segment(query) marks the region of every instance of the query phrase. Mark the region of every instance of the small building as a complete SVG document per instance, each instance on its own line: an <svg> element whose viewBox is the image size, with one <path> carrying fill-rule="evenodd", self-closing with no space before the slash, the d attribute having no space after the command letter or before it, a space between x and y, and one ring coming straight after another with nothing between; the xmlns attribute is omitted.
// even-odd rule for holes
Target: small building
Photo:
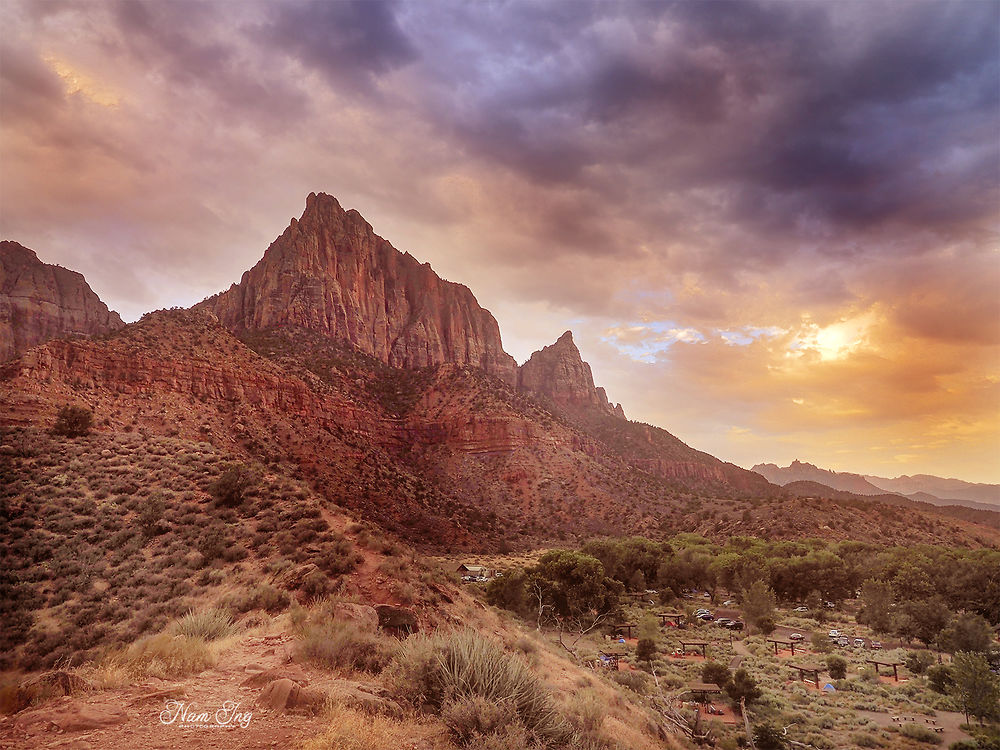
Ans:
<svg viewBox="0 0 1000 750"><path fill-rule="evenodd" d="M464 563L457 567L457 572L463 576L469 576L477 578L492 578L492 571L484 566L472 564L466 564Z"/></svg>

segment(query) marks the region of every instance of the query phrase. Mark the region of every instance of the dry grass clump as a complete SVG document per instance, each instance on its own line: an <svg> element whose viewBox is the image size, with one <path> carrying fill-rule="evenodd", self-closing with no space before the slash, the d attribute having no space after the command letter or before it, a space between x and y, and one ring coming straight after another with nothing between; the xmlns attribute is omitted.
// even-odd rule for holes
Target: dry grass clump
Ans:
<svg viewBox="0 0 1000 750"><path fill-rule="evenodd" d="M166 632L149 636L106 658L103 664L105 668L119 668L126 674L134 678L155 677L163 679L186 676L215 666L218 659L217 654L206 641L200 638L183 635L175 635Z"/></svg>
<svg viewBox="0 0 1000 750"><path fill-rule="evenodd" d="M213 641L228 637L235 632L236 628L229 613L218 609L191 610L175 622L172 629L178 634L191 638L199 638L205 641Z"/></svg>
<svg viewBox="0 0 1000 750"><path fill-rule="evenodd" d="M497 644L471 631L414 637L402 644L387 673L386 680L396 696L416 706L428 705L440 711L456 739L466 745L517 724L523 727L531 741L545 747L561 747L572 741L574 734L572 727L559 712L548 690L541 683L523 658L506 652Z"/></svg>
<svg viewBox="0 0 1000 750"><path fill-rule="evenodd" d="M302 630L303 634L296 650L298 657L323 668L358 671L379 674L386 666L392 657L392 646L384 639L378 635L361 631L353 622L329 621L305 625Z"/></svg>

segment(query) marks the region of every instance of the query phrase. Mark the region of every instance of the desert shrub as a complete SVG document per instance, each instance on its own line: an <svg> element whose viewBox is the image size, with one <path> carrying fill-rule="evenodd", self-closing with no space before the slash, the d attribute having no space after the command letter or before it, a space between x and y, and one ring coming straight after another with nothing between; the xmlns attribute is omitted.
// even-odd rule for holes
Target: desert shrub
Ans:
<svg viewBox="0 0 1000 750"><path fill-rule="evenodd" d="M566 713L569 719L578 729L583 734L592 734L600 730L603 725L606 712L606 707L593 689L585 689L575 693L568 701Z"/></svg>
<svg viewBox="0 0 1000 750"><path fill-rule="evenodd" d="M827 657L826 661L827 669L831 677L836 680L840 680L846 678L847 668L847 661L840 656L832 655Z"/></svg>
<svg viewBox="0 0 1000 750"><path fill-rule="evenodd" d="M153 537L162 532L160 524L163 519L166 507L165 497L163 493L157 492L152 495L141 508L139 515L139 524L145 537Z"/></svg>
<svg viewBox="0 0 1000 750"><path fill-rule="evenodd" d="M300 589L309 599L316 599L331 593L334 587L333 583L328 576L319 570L313 570L303 578Z"/></svg>
<svg viewBox="0 0 1000 750"><path fill-rule="evenodd" d="M850 739L854 746L861 748L876 748L881 747L881 743L876 736L868 733L862 733L861 732L852 734Z"/></svg>
<svg viewBox="0 0 1000 750"><path fill-rule="evenodd" d="M781 729L769 723L766 723L755 726L753 734L753 738L758 750L782 750L787 747Z"/></svg>
<svg viewBox="0 0 1000 750"><path fill-rule="evenodd" d="M475 695L447 701L441 709L441 718L459 744L465 746L475 738L496 733L517 718L512 704L506 701L494 702Z"/></svg>
<svg viewBox="0 0 1000 750"><path fill-rule="evenodd" d="M209 493L222 505L233 508L240 506L243 502L248 492L256 487L259 480L257 472L244 464L230 464L222 473L209 487Z"/></svg>
<svg viewBox="0 0 1000 750"><path fill-rule="evenodd" d="M328 669L347 669L378 674L384 669L392 657L392 649L385 640L374 634L364 632L351 622L334 621L305 626L302 638L296 650L300 658L321 667Z"/></svg>
<svg viewBox="0 0 1000 750"><path fill-rule="evenodd" d="M930 744L939 744L943 741L940 736L929 728L913 724L903 724L900 728L900 733L909 738L922 742Z"/></svg>
<svg viewBox="0 0 1000 750"><path fill-rule="evenodd" d="M55 423L52 429L53 434L72 438L88 434L93 424L93 412L88 408L81 406L65 405L59 412Z"/></svg>
<svg viewBox="0 0 1000 750"><path fill-rule="evenodd" d="M204 609L196 611L192 610L176 621L173 629L177 633L192 638L200 638L206 641L212 641L227 637L235 632L235 627L230 614L222 610L214 609Z"/></svg>
<svg viewBox="0 0 1000 750"><path fill-rule="evenodd" d="M762 693L757 684L756 680L743 668L739 668L735 672L729 685L725 688L727 693L735 705L739 706L742 699L747 705L753 704L761 698Z"/></svg>
<svg viewBox="0 0 1000 750"><path fill-rule="evenodd" d="M268 584L262 584L252 589L246 590L240 594L234 595L227 599L226 604L238 613L243 613L255 609L261 609L272 613L281 611L288 607L290 600L289 593Z"/></svg>
<svg viewBox="0 0 1000 750"><path fill-rule="evenodd" d="M523 659L507 653L498 645L471 631L464 631L459 633L412 637L402 644L386 674L386 681L396 696L417 706L428 704L438 710L447 703L470 698L479 698L498 705L508 704L532 737L547 746L566 744L573 735L571 727L559 713L548 690L542 685Z"/></svg>

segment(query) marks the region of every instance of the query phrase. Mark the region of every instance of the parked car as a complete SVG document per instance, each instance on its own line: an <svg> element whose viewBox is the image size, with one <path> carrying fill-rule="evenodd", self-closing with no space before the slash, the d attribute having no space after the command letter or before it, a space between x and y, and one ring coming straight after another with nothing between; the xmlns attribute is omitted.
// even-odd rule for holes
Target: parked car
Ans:
<svg viewBox="0 0 1000 750"><path fill-rule="evenodd" d="M706 614L699 615L698 618L699 619L706 622L713 621L715 617L711 614L705 613Z"/></svg>
<svg viewBox="0 0 1000 750"><path fill-rule="evenodd" d="M805 613L809 611L808 607L804 606L799 606L794 608L793 612Z"/></svg>
<svg viewBox="0 0 1000 750"><path fill-rule="evenodd" d="M878 650L882 648L882 646L881 642L876 641L872 641L871 646L872 650Z"/></svg>
<svg viewBox="0 0 1000 750"><path fill-rule="evenodd" d="M850 643L849 639L845 637L839 637L836 642L838 646L845 647L849 647Z"/></svg>
<svg viewBox="0 0 1000 750"><path fill-rule="evenodd" d="M789 641L804 641L804 635L796 632L789 635Z"/></svg>
<svg viewBox="0 0 1000 750"><path fill-rule="evenodd" d="M723 601L723 606L729 607L734 606L738 603L737 602L733 600L728 600L724 602Z"/></svg>
<svg viewBox="0 0 1000 750"><path fill-rule="evenodd" d="M855 638L853 642L854 646L859 647L863 647L867 644L863 638Z"/></svg>
<svg viewBox="0 0 1000 750"><path fill-rule="evenodd" d="M716 623L724 627L728 627L729 624L733 622L733 620L729 618L719 618Z"/></svg>
<svg viewBox="0 0 1000 750"><path fill-rule="evenodd" d="M742 631L744 628L744 624L742 621L736 620L732 622L732 624L728 626L729 629L738 631Z"/></svg>
<svg viewBox="0 0 1000 750"><path fill-rule="evenodd" d="M827 601L825 604L826 607L831 609L835 608L835 606L834 602Z"/></svg>
<svg viewBox="0 0 1000 750"><path fill-rule="evenodd" d="M841 637L841 632L837 629L831 629L828 634L829 638L836 640L837 638Z"/></svg>

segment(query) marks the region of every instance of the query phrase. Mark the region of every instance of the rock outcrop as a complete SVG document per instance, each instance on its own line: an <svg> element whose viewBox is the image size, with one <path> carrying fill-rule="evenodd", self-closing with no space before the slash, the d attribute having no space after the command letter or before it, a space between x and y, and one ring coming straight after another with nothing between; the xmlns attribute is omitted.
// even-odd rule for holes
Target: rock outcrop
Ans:
<svg viewBox="0 0 1000 750"><path fill-rule="evenodd" d="M31 347L53 338L71 335L96 335L121 328L125 325L118 314L110 310L91 289L81 274L58 266L42 263L33 251L15 242L3 240L0 244L0 362L12 359Z"/></svg>
<svg viewBox="0 0 1000 750"><path fill-rule="evenodd" d="M213 311L222 323L235 331L293 325L321 332L333 338L348 341L363 351L394 367L415 368L448 363L475 365L513 385L516 381L516 362L503 350L497 320L479 304L466 286L442 280L429 266L398 250L378 235L356 210L345 211L334 197L322 193L308 195L305 211L270 245L260 262L244 274L239 284L197 306Z"/></svg>
<svg viewBox="0 0 1000 750"><path fill-rule="evenodd" d="M533 353L530 359L518 369L518 390L545 397L562 407L595 407L610 414L625 418L621 405L610 405L604 387L595 387L590 365L583 360L570 331L566 331L555 343Z"/></svg>

